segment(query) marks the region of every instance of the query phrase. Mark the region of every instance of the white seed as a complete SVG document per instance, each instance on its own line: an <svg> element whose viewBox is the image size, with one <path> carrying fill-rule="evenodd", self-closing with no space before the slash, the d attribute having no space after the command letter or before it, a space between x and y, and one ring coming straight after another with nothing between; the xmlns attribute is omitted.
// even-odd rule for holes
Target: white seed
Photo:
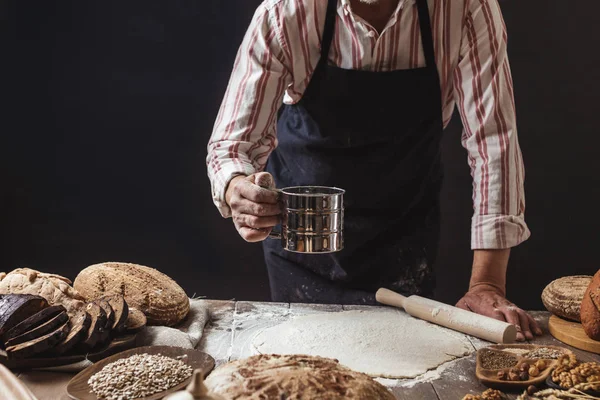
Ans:
<svg viewBox="0 0 600 400"><path fill-rule="evenodd" d="M107 365L100 371L89 378L88 382L93 392L99 399L114 400L124 400L134 398L146 397L166 390L183 382L192 375L192 368L180 360L159 355L151 355L144 353L121 359Z"/></svg>

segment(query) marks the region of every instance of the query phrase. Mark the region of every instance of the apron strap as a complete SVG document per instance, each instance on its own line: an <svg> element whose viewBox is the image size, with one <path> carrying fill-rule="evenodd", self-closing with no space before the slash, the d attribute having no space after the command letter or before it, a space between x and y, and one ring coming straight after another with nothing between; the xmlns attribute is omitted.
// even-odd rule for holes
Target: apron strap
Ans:
<svg viewBox="0 0 600 400"><path fill-rule="evenodd" d="M337 9L338 0L328 0L328 3L325 21L323 37L322 37L320 62L322 62L326 65L327 63L329 52L335 29Z"/></svg>
<svg viewBox="0 0 600 400"><path fill-rule="evenodd" d="M435 58L435 54L432 33L429 11L427 0L417 0L418 13L419 19L420 29L422 40L423 48L427 67L436 67Z"/></svg>

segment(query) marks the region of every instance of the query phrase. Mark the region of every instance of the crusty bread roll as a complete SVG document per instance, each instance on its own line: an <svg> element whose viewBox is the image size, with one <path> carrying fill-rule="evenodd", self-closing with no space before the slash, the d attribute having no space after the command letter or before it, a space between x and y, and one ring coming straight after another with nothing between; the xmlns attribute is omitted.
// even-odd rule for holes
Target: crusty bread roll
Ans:
<svg viewBox="0 0 600 400"><path fill-rule="evenodd" d="M258 355L248 358L228 363L219 367L209 375L205 382L209 391L229 399L246 400L254 399L277 400L283 399L292 400L353 400L366 399L393 400L394 396L388 389L365 374L353 371L339 364L337 360L313 356L297 355Z"/></svg>
<svg viewBox="0 0 600 400"><path fill-rule="evenodd" d="M50 305L61 305L65 307L69 315L74 315L85 306L84 297L70 286L71 282L70 280L59 275L45 273L28 268L18 268L6 274L0 272L0 294L28 294L40 296L46 299Z"/></svg>
<svg viewBox="0 0 600 400"><path fill-rule="evenodd" d="M580 317L584 330L589 337L594 340L600 340L600 269L594 276L585 293L581 306Z"/></svg>
<svg viewBox="0 0 600 400"><path fill-rule="evenodd" d="M578 275L580 276L569 276L557 279L548 284L543 291L541 298L544 305L548 311L562 318L580 322L580 307L586 290L592 280L591 276Z"/></svg>
<svg viewBox="0 0 600 400"><path fill-rule="evenodd" d="M117 262L107 262L87 267L79 273L74 282L74 288L84 295L89 302L105 295L121 294L129 306L136 308L146 314L148 325L163 325L170 326L175 325L184 319L189 311L189 299L184 290L171 278L155 269L136 264Z"/></svg>

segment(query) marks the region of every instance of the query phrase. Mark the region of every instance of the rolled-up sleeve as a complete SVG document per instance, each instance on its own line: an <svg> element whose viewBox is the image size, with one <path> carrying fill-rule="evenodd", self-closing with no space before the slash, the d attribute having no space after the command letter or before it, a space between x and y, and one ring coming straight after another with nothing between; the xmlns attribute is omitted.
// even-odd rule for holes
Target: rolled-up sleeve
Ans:
<svg viewBox="0 0 600 400"><path fill-rule="evenodd" d="M229 83L208 144L207 169L211 185L213 200L223 217L228 217L232 214L225 200L225 192L230 180L237 175L248 175L264 169L267 158L276 145L275 125L277 112L282 102L285 89L291 80L281 43L280 31L270 9L263 4L257 9L237 54Z"/></svg>
<svg viewBox="0 0 600 400"><path fill-rule="evenodd" d="M461 58L454 72L454 93L460 112L464 128L462 143L468 154L468 160L473 180L473 207L471 248L476 249L503 249L513 247L526 240L531 235L525 222L524 165L518 141L512 79L507 53L506 29L497 0L471 0L465 15L461 47Z"/></svg>

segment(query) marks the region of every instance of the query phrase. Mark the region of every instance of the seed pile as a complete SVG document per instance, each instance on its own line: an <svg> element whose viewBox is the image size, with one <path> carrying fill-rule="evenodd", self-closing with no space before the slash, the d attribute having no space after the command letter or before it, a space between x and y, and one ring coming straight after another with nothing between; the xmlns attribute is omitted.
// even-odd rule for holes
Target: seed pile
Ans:
<svg viewBox="0 0 600 400"><path fill-rule="evenodd" d="M144 353L124 358L108 364L97 373L91 376L88 382L94 394L100 399L115 400L133 399L147 396L164 391L181 383L192 375L192 368L180 360L159 355L151 355Z"/></svg>
<svg viewBox="0 0 600 400"><path fill-rule="evenodd" d="M512 355L505 352L499 351L488 351L490 350L482 352L481 357L481 366L485 369L496 370L508 368L515 366L517 363L517 358Z"/></svg>
<svg viewBox="0 0 600 400"><path fill-rule="evenodd" d="M525 355L527 358L538 359L557 359L564 354L562 351L549 348L544 347L537 349L530 352Z"/></svg>
<svg viewBox="0 0 600 400"><path fill-rule="evenodd" d="M522 356L525 354L530 352L532 350L520 348L503 348L502 351L517 355L518 356Z"/></svg>

